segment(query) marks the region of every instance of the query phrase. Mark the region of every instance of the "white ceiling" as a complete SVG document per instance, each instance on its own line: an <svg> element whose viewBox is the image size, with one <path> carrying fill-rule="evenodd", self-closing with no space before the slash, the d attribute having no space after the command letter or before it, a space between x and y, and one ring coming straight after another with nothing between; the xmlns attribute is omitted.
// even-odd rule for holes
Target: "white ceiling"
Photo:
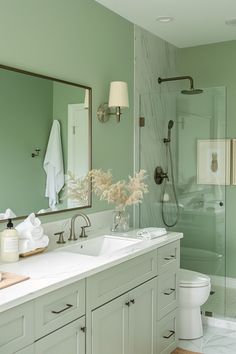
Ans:
<svg viewBox="0 0 236 354"><path fill-rule="evenodd" d="M224 24L226 19L236 18L236 0L96 0L96 1L125 18L155 34L161 38L179 47L186 47L225 41L236 39L236 26L228 26ZM160 16L170 16L176 19L168 23L160 23L155 20Z"/></svg>

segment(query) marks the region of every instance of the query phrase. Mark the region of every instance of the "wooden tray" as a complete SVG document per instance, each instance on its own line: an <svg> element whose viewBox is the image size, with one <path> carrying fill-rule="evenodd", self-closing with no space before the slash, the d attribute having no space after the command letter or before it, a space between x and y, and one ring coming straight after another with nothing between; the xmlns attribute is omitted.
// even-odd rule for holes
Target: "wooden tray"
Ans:
<svg viewBox="0 0 236 354"><path fill-rule="evenodd" d="M176 348L171 354L202 354L200 353L194 352L186 350L180 348Z"/></svg>
<svg viewBox="0 0 236 354"><path fill-rule="evenodd" d="M29 277L27 276L20 275L12 273L4 272L2 272L2 280L0 282L0 289L3 289L15 284L16 284L29 279Z"/></svg>
<svg viewBox="0 0 236 354"><path fill-rule="evenodd" d="M43 252L48 248L46 247L42 248L38 248L32 251L20 254L19 256L23 258L39 254Z"/></svg>

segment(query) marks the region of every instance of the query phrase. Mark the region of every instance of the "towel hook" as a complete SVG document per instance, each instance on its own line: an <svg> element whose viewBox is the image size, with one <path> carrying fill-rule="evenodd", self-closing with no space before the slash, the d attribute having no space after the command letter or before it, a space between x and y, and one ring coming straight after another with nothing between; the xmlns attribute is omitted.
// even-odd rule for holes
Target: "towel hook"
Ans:
<svg viewBox="0 0 236 354"><path fill-rule="evenodd" d="M39 156L39 154L41 150L42 149L36 148L35 150L35 154L34 152L31 154L32 158Z"/></svg>

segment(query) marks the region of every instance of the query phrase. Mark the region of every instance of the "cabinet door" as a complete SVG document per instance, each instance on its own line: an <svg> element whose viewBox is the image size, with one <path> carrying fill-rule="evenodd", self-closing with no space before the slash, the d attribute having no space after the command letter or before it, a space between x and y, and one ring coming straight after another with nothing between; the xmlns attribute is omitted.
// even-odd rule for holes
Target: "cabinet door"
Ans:
<svg viewBox="0 0 236 354"><path fill-rule="evenodd" d="M128 350L128 293L100 307L92 312L92 323L91 344L92 342L91 351L92 354L130 354Z"/></svg>
<svg viewBox="0 0 236 354"><path fill-rule="evenodd" d="M156 277L138 287L130 292L129 295L130 306L129 309L129 354L154 354L156 350L155 349L155 344L156 320L155 316L156 312L156 302L157 292L156 288L157 286L156 281L157 283Z"/></svg>
<svg viewBox="0 0 236 354"><path fill-rule="evenodd" d="M35 354L85 354L85 328L84 330L85 323L85 317L84 317L71 323L67 325L45 337L35 343Z"/></svg>

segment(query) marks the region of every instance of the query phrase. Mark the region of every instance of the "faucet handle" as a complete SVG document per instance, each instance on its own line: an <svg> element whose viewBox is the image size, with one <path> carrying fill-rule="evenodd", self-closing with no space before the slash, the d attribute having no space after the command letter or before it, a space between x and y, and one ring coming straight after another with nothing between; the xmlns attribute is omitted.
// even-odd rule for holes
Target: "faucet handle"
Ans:
<svg viewBox="0 0 236 354"><path fill-rule="evenodd" d="M65 244L66 242L64 239L64 231L60 231L62 232L57 232L53 234L57 236L59 236L57 243L58 244Z"/></svg>
<svg viewBox="0 0 236 354"><path fill-rule="evenodd" d="M88 237L88 236L85 231L85 228L90 227L87 225L85 226L81 226L81 232L79 237L81 238L85 238Z"/></svg>

